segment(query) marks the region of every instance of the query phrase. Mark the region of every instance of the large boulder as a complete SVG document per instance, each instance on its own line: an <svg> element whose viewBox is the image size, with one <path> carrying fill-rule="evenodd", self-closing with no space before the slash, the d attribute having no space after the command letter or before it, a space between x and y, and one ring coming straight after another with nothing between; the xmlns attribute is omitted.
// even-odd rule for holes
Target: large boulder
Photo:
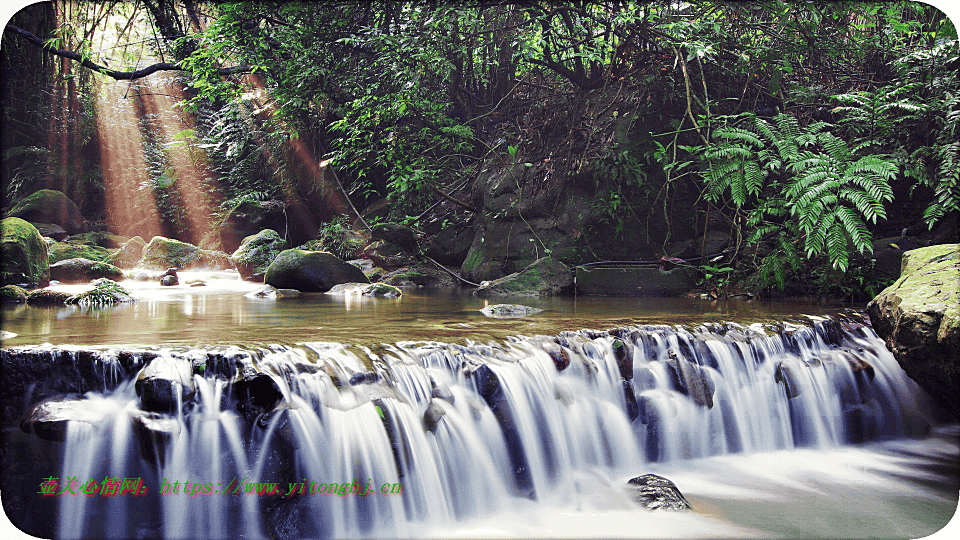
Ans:
<svg viewBox="0 0 960 540"><path fill-rule="evenodd" d="M181 269L192 268L225 269L232 268L233 264L225 253L218 251L206 250L185 242L156 235L143 249L142 256L138 266L153 269L167 269L172 267Z"/></svg>
<svg viewBox="0 0 960 540"><path fill-rule="evenodd" d="M132 268L136 266L142 257L144 247L146 246L146 242L139 236L135 236L126 242L115 252L110 256L108 262L120 268Z"/></svg>
<svg viewBox="0 0 960 540"><path fill-rule="evenodd" d="M35 227L26 221L17 217L8 217L2 221L2 240L0 240L0 265L0 285L13 284L34 287L45 287L49 282L49 273L47 245Z"/></svg>
<svg viewBox="0 0 960 540"><path fill-rule="evenodd" d="M287 232L287 217L285 213L285 206L283 202L274 200L268 201L261 201L243 200L232 208L220 226L219 233L221 245L224 250L231 253L237 250L244 239L265 229L271 229L283 235Z"/></svg>
<svg viewBox="0 0 960 540"><path fill-rule="evenodd" d="M84 243L74 242L69 240L55 242L49 245L48 250L48 262L51 264L68 259L81 258L102 262L108 262L111 256L111 250L96 245L92 245Z"/></svg>
<svg viewBox="0 0 960 540"><path fill-rule="evenodd" d="M44 189L32 194L15 205L9 212L9 216L16 217L35 223L47 223L59 225L69 234L76 234L85 231L85 221L79 209L75 203L60 191Z"/></svg>
<svg viewBox="0 0 960 540"><path fill-rule="evenodd" d="M273 229L264 229L258 233L244 238L239 247L230 257L243 279L261 279L272 262L286 247L286 241Z"/></svg>
<svg viewBox="0 0 960 540"><path fill-rule="evenodd" d="M83 258L74 258L60 261L50 265L50 278L65 283L75 283L88 282L100 278L108 278L115 281L123 279L123 274L121 270L113 265Z"/></svg>
<svg viewBox="0 0 960 540"><path fill-rule="evenodd" d="M909 251L904 254L899 279L870 302L867 307L872 325L908 375L950 411L955 417L960 418L960 244L943 244Z"/></svg>
<svg viewBox="0 0 960 540"><path fill-rule="evenodd" d="M353 282L369 283L368 279L359 268L327 252L288 249L280 253L269 266L265 275L265 283L279 289L295 289L306 292L326 292L336 284Z"/></svg>
<svg viewBox="0 0 960 540"><path fill-rule="evenodd" d="M521 271L484 284L474 291L474 295L482 297L499 296L552 296L570 292L573 287L573 276L570 268L561 262L551 257L544 257L536 261Z"/></svg>

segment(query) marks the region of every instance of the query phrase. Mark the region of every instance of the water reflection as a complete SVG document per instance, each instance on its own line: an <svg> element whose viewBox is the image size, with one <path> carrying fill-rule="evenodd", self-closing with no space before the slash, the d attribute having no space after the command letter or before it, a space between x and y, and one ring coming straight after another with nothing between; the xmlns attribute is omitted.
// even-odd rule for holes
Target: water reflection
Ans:
<svg viewBox="0 0 960 540"><path fill-rule="evenodd" d="M517 335L555 334L561 331L586 328L603 329L626 324L686 324L730 320L742 323L763 322L836 312L845 306L807 303L727 301L715 302L686 298L628 298L588 297L477 299L467 291L408 289L401 298L374 298L350 295L336 296L314 293L276 299L248 298L244 295L263 286L239 280L235 272L201 273L181 272L182 283L202 278L208 285L163 287L153 282L123 282L138 301L106 308L3 305L3 329L19 335L3 341L4 347L42 343L88 345L208 345L220 344L301 343L307 341L333 341L362 344L417 340L461 341L468 339L481 342ZM489 319L480 313L481 308L499 302L520 303L545 310L535 315L517 319ZM85 285L56 286L72 294L84 290Z"/></svg>

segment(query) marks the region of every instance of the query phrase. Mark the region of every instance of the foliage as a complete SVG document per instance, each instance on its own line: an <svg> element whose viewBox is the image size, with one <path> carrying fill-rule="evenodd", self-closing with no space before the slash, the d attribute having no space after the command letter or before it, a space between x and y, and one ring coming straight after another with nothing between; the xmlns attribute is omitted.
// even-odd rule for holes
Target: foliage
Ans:
<svg viewBox="0 0 960 540"><path fill-rule="evenodd" d="M327 251L345 260L354 258L357 251L363 247L363 241L357 237L356 233L350 226L349 220L344 216L340 216L324 224L321 228L318 239L299 247L298 249Z"/></svg>
<svg viewBox="0 0 960 540"><path fill-rule="evenodd" d="M778 254L762 265L762 272L772 276L779 286L783 287L788 267L795 271L799 269L798 244L802 238L802 251L808 259L824 255L832 267L846 272L852 251L861 253L872 251L872 237L866 225L885 217L884 204L894 198L889 182L896 175L897 167L887 155L870 154L857 157L847 143L825 130L829 126L821 121L802 127L795 117L784 114L777 115L771 122L748 113L732 119L739 123L718 128L713 133L715 143L702 151L706 175L706 198L715 201L728 191L736 208L746 211L748 228L753 229L746 243L757 244L768 235L776 236Z"/></svg>

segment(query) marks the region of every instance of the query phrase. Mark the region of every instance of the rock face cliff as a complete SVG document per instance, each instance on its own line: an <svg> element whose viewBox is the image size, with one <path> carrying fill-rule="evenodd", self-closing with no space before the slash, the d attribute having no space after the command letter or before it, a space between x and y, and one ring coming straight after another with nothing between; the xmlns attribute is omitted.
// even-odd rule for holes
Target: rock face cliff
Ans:
<svg viewBox="0 0 960 540"><path fill-rule="evenodd" d="M913 250L905 253L902 260L901 277L868 304L868 312L874 329L885 342L907 374L924 388L956 417L960 419L960 244L944 244Z"/></svg>

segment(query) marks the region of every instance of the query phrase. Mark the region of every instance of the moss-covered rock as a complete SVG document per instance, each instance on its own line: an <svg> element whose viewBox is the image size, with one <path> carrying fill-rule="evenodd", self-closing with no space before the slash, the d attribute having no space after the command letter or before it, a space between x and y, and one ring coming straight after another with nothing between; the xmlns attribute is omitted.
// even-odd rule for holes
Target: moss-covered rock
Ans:
<svg viewBox="0 0 960 540"><path fill-rule="evenodd" d="M22 303L26 302L27 292L25 289L16 285L6 285L1 287L0 288L0 302L5 303Z"/></svg>
<svg viewBox="0 0 960 540"><path fill-rule="evenodd" d="M277 232L271 229L264 229L258 233L244 238L238 249L229 257L236 266L243 279L252 280L261 280L267 269L273 261L286 247L286 242Z"/></svg>
<svg viewBox="0 0 960 540"><path fill-rule="evenodd" d="M29 292L26 300L27 304L35 306L60 305L64 305L68 299L72 296L68 293L45 288L43 289L37 289Z"/></svg>
<svg viewBox="0 0 960 540"><path fill-rule="evenodd" d="M61 192L47 189L43 189L32 194L15 205L8 214L13 217L18 217L30 222L41 223L53 223L61 226L70 234L76 234L85 231L85 221L79 209L74 202Z"/></svg>
<svg viewBox="0 0 960 540"><path fill-rule="evenodd" d="M123 279L123 273L120 269L113 265L83 258L73 258L64 260L50 265L50 278L64 283L77 283L88 282L100 278L108 278L115 281Z"/></svg>
<svg viewBox="0 0 960 540"><path fill-rule="evenodd" d="M83 258L100 262L108 262L112 254L111 250L99 246L67 241L63 242L56 242L49 246L48 251L48 260L50 264L73 258Z"/></svg>
<svg viewBox="0 0 960 540"><path fill-rule="evenodd" d="M121 268L132 268L136 266L142 257L143 249L147 243L139 236L135 236L126 242L115 252L109 258L109 263Z"/></svg>
<svg viewBox="0 0 960 540"><path fill-rule="evenodd" d="M906 373L960 419L960 244L946 244L917 249L905 253L902 260L901 277L868 304L868 311L873 327L884 340Z"/></svg>
<svg viewBox="0 0 960 540"><path fill-rule="evenodd" d="M133 300L128 291L114 281L106 278L101 278L92 282L93 288L68 298L64 303L85 306L105 306L128 302L132 302Z"/></svg>
<svg viewBox="0 0 960 540"><path fill-rule="evenodd" d="M265 275L265 283L279 289L289 288L307 292L325 292L340 283L356 282L368 283L367 278L359 268L340 259L331 253L315 251L307 251L296 249L289 249L280 253L269 266Z"/></svg>
<svg viewBox="0 0 960 540"><path fill-rule="evenodd" d="M123 244L129 240L127 237L121 236L105 231L93 231L69 236L66 240L70 242L79 243L93 246L97 246L109 249L115 249L120 248Z"/></svg>
<svg viewBox="0 0 960 540"><path fill-rule="evenodd" d="M573 276L569 267L551 257L545 257L536 261L521 271L484 284L474 291L474 295L482 297L499 296L552 296L570 292L573 287Z"/></svg>
<svg viewBox="0 0 960 540"><path fill-rule="evenodd" d="M14 284L32 287L42 287L47 285L49 281L48 255L47 246L43 238L34 226L22 219L15 217L7 217L0 225L2 236L0 240L0 265L0 285Z"/></svg>
<svg viewBox="0 0 960 540"><path fill-rule="evenodd" d="M161 269L165 270L172 267L182 269L192 268L225 269L233 268L233 264L225 253L218 251L202 249L197 246L181 241L160 236L156 236L142 249L142 257L139 262L139 266L154 269Z"/></svg>
<svg viewBox="0 0 960 540"><path fill-rule="evenodd" d="M449 274L432 266L420 265L416 265L401 268L381 275L380 281L387 284L402 288L426 287L429 288L457 288L460 284Z"/></svg>

